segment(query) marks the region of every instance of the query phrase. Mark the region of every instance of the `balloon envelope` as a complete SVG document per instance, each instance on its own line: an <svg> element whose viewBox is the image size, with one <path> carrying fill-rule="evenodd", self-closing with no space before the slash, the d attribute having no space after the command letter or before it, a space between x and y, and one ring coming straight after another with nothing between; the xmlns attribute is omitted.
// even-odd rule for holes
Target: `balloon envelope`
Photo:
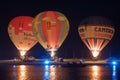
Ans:
<svg viewBox="0 0 120 80"><path fill-rule="evenodd" d="M114 34L115 31L112 24L111 25L110 21L102 17L98 16L94 16L90 17L82 21L78 28L78 30L80 37L85 44L89 49L91 52L93 56L93 57L97 57L102 49L107 45L112 38Z"/></svg>
<svg viewBox="0 0 120 80"><path fill-rule="evenodd" d="M23 55L37 43L37 41L33 34L32 29L32 24L33 18L28 16L19 16L14 18L9 22L8 29L8 33L11 40L19 51L20 51L21 55Z"/></svg>
<svg viewBox="0 0 120 80"><path fill-rule="evenodd" d="M48 51L56 51L61 45L65 39L69 31L69 23L67 19L62 13L55 11L47 11L43 12L37 15L34 20L33 23L33 32L41 45Z"/></svg>

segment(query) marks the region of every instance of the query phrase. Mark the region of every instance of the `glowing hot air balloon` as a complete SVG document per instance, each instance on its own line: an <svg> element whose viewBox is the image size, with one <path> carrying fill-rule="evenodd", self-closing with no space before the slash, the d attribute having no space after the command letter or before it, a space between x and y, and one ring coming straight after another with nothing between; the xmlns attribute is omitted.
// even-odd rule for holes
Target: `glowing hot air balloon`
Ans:
<svg viewBox="0 0 120 80"><path fill-rule="evenodd" d="M24 57L27 51L33 47L37 42L37 41L33 34L32 29L32 24L33 18L28 16L19 16L14 18L9 22L8 29L8 33L11 40L19 51L20 51L21 58L25 58Z"/></svg>
<svg viewBox="0 0 120 80"><path fill-rule="evenodd" d="M51 51L51 57L54 57L55 54L54 51L58 51L57 50L61 45L65 39L69 31L69 23L67 19L62 13L55 11L47 11L43 12L37 15L34 20L33 23L33 32L41 45L48 51Z"/></svg>
<svg viewBox="0 0 120 80"><path fill-rule="evenodd" d="M105 47L112 38L114 34L115 31L112 24L111 25L110 21L102 17L98 16L92 16L82 21L78 28L78 30L80 37L87 47L88 47L92 54L94 58L98 58L97 57L102 49Z"/></svg>

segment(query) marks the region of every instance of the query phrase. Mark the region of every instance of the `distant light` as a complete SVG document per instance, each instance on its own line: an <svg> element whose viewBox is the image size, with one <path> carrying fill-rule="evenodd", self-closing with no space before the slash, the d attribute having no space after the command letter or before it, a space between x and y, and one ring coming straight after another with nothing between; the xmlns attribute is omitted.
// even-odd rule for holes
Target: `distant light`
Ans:
<svg viewBox="0 0 120 80"><path fill-rule="evenodd" d="M47 64L46 66L45 64L45 68L47 71L49 66Z"/></svg>
<svg viewBox="0 0 120 80"><path fill-rule="evenodd" d="M14 58L14 62L15 61L18 59Z"/></svg>
<svg viewBox="0 0 120 80"><path fill-rule="evenodd" d="M116 78L116 69L116 65L113 65L113 73L112 74L113 78ZM116 80L117 80L118 79L116 79Z"/></svg>
<svg viewBox="0 0 120 80"><path fill-rule="evenodd" d="M115 65L118 63L115 61L113 61L112 64Z"/></svg>
<svg viewBox="0 0 120 80"><path fill-rule="evenodd" d="M116 65L113 65L113 71L117 70L116 69Z"/></svg>
<svg viewBox="0 0 120 80"><path fill-rule="evenodd" d="M43 63L48 64L49 64L49 61L47 60Z"/></svg>
<svg viewBox="0 0 120 80"><path fill-rule="evenodd" d="M13 65L13 68L17 67L15 66L17 65Z"/></svg>

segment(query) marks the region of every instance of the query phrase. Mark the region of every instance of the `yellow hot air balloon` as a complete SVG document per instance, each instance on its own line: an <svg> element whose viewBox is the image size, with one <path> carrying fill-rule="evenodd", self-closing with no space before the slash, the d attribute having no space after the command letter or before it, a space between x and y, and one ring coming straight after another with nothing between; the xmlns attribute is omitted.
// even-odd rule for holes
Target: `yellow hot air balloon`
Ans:
<svg viewBox="0 0 120 80"><path fill-rule="evenodd" d="M91 52L93 57L96 58L97 58L97 57L102 49L107 45L112 38L114 34L115 30L113 26L110 21L105 18L98 16L92 16L82 21L78 28L78 30L80 37L85 44Z"/></svg>
<svg viewBox="0 0 120 80"><path fill-rule="evenodd" d="M68 20L62 13L55 11L44 11L46 12L42 12L38 14L35 18L33 22L33 32L36 37L41 45L44 46L42 47L48 51L51 51L51 54L50 54L52 58L55 54L54 51L57 51L58 49L62 44L68 34L69 30L69 24Z"/></svg>
<svg viewBox="0 0 120 80"><path fill-rule="evenodd" d="M32 29L32 25L33 17L27 16L19 16L14 18L9 22L8 29L8 33L11 40L19 51L20 51L21 58L24 59L25 56L27 51L31 49L37 42L37 41L34 35L33 34Z"/></svg>

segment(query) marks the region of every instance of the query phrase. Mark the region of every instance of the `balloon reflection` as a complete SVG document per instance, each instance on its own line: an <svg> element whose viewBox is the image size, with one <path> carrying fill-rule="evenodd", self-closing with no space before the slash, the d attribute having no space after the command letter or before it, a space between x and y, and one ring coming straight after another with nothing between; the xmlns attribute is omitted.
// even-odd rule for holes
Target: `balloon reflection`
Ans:
<svg viewBox="0 0 120 80"><path fill-rule="evenodd" d="M54 66L50 66L50 78L51 80L55 80L56 78L56 74L57 76L56 72L56 68Z"/></svg>
<svg viewBox="0 0 120 80"><path fill-rule="evenodd" d="M18 72L19 77L18 80L23 80L27 79L27 75L26 71L27 69L25 65L21 65L20 67L19 65L19 74Z"/></svg>
<svg viewBox="0 0 120 80"><path fill-rule="evenodd" d="M117 66L113 65L112 76L112 80L117 80L116 71L116 67Z"/></svg>
<svg viewBox="0 0 120 80"><path fill-rule="evenodd" d="M99 66L92 66L92 72L93 70L92 79L90 80L100 80L100 70Z"/></svg>
<svg viewBox="0 0 120 80"><path fill-rule="evenodd" d="M44 80L55 80L56 78L56 68L53 66L45 65Z"/></svg>
<svg viewBox="0 0 120 80"><path fill-rule="evenodd" d="M45 66L44 78L45 80L49 80L49 67L50 66L46 65Z"/></svg>

